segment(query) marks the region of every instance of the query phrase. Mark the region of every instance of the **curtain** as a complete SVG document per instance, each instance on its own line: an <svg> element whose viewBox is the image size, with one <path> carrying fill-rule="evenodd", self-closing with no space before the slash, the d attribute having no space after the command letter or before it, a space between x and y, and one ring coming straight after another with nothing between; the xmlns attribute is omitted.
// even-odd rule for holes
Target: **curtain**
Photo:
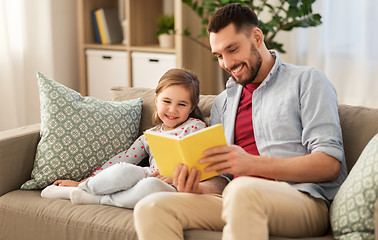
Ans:
<svg viewBox="0 0 378 240"><path fill-rule="evenodd" d="M20 125L20 123L24 121L24 107L22 103L24 98L23 87L20 80L23 75L22 67L18 68L15 66L22 66L22 60L23 56L22 47L22 9L20 5L20 1L9 1L1 0L0 3L0 81L0 111L1 115L0 122L0 130L3 130L16 127ZM16 108L20 110L18 114ZM20 89L17 93L16 89Z"/></svg>
<svg viewBox="0 0 378 240"><path fill-rule="evenodd" d="M378 108L378 32L378 1L372 0L363 0L359 1L351 0L338 0L326 1L318 0L315 4L313 11L321 14L323 24L314 28L298 29L288 36L287 53L284 59L289 62L299 65L306 65L318 68L324 72L336 88L339 103L344 104L357 105Z"/></svg>
<svg viewBox="0 0 378 240"><path fill-rule="evenodd" d="M76 1L72 0L57 1L45 0L0 0L0 116L0 131L40 122L39 97L36 75L37 71L41 71L51 78L73 89L78 90L77 44Z"/></svg>

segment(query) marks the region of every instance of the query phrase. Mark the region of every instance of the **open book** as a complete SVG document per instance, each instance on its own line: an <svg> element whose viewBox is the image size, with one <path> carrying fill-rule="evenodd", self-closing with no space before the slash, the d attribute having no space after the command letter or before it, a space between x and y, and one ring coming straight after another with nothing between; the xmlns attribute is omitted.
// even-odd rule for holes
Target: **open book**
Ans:
<svg viewBox="0 0 378 240"><path fill-rule="evenodd" d="M148 132L144 133L146 137L153 156L157 164L160 174L169 177L173 177L176 169L179 164L182 163L188 166L189 170L193 167L201 172L201 181L212 177L218 175L216 171L211 172L207 172L204 170L209 164L200 164L198 161L204 156L203 152L209 148L217 146L227 145L222 124L217 124L192 133L180 139L173 137L159 135L158 133Z"/></svg>

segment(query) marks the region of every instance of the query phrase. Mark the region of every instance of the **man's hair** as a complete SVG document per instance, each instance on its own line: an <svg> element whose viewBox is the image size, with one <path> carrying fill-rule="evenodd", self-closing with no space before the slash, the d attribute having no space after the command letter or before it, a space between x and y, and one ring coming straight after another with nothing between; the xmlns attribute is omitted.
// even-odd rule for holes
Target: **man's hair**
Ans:
<svg viewBox="0 0 378 240"><path fill-rule="evenodd" d="M259 27L258 19L256 15L252 9L246 6L243 6L237 3L232 3L223 7L216 11L216 12L212 17L209 23L208 28L208 32L211 33L211 32L216 33L218 32L230 24L233 23L235 27L237 32L239 32L244 29L249 35L249 30L255 27Z"/></svg>

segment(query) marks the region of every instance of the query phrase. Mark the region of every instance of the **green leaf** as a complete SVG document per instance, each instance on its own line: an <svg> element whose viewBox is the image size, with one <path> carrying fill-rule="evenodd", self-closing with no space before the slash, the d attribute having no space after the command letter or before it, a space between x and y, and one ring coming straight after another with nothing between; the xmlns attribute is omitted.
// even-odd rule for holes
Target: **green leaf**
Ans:
<svg viewBox="0 0 378 240"><path fill-rule="evenodd" d="M271 5L267 3L263 4L269 8L269 9L274 10L274 7Z"/></svg>
<svg viewBox="0 0 378 240"><path fill-rule="evenodd" d="M206 25L210 22L206 19L203 19L202 21L202 25Z"/></svg>
<svg viewBox="0 0 378 240"><path fill-rule="evenodd" d="M205 9L211 9L209 10L216 8L220 7L221 6L217 3L205 3L207 4L203 4L202 7Z"/></svg>
<svg viewBox="0 0 378 240"><path fill-rule="evenodd" d="M291 5L287 11L287 17L290 18L296 18L298 16L299 12L297 7L293 7Z"/></svg>
<svg viewBox="0 0 378 240"><path fill-rule="evenodd" d="M188 26L187 28L185 28L183 32L184 36L190 36L191 35L191 31L190 33Z"/></svg>
<svg viewBox="0 0 378 240"><path fill-rule="evenodd" d="M198 16L202 18L203 16L203 10L202 6L200 7L198 7L196 13L197 11L197 15L200 15Z"/></svg>
<svg viewBox="0 0 378 240"><path fill-rule="evenodd" d="M198 2L196 2L192 5L192 9L195 10L196 10L198 6Z"/></svg>
<svg viewBox="0 0 378 240"><path fill-rule="evenodd" d="M283 49L283 44L273 41L269 44L268 42L267 47L269 49L274 49L281 53L285 53L285 51Z"/></svg>
<svg viewBox="0 0 378 240"><path fill-rule="evenodd" d="M299 6L298 5L298 0L287 0L287 2L290 6L295 7Z"/></svg>
<svg viewBox="0 0 378 240"><path fill-rule="evenodd" d="M299 27L310 27L319 25L322 23L320 14L312 14L312 4L317 0L261 0L257 1L251 0L182 0L182 2L186 4L201 18L202 28L201 34L197 37L199 38L207 36L207 25L209 20L216 10L225 5L231 3L238 3L244 6L247 6L251 8L258 14L262 12L268 12L271 14L271 18L263 21L259 20L259 26L265 37L268 42L270 50L271 49L275 49L280 52L284 52L282 44L273 40L279 31L289 31ZM187 28L184 34L191 34ZM254 3L254 2L256 2L256 7Z"/></svg>

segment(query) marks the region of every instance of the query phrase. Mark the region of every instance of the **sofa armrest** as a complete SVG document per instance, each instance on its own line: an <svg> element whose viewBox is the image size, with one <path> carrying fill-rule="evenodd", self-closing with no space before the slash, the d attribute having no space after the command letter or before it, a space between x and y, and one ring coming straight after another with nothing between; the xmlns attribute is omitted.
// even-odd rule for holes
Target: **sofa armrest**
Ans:
<svg viewBox="0 0 378 240"><path fill-rule="evenodd" d="M377 199L374 205L374 230L375 240L378 240L378 230L377 232L378 226L378 199Z"/></svg>
<svg viewBox="0 0 378 240"><path fill-rule="evenodd" d="M19 189L22 184L30 178L31 172L33 167L36 149L38 143L40 138L40 124L35 124L24 127L1 132L0 133L0 196L10 191Z"/></svg>

